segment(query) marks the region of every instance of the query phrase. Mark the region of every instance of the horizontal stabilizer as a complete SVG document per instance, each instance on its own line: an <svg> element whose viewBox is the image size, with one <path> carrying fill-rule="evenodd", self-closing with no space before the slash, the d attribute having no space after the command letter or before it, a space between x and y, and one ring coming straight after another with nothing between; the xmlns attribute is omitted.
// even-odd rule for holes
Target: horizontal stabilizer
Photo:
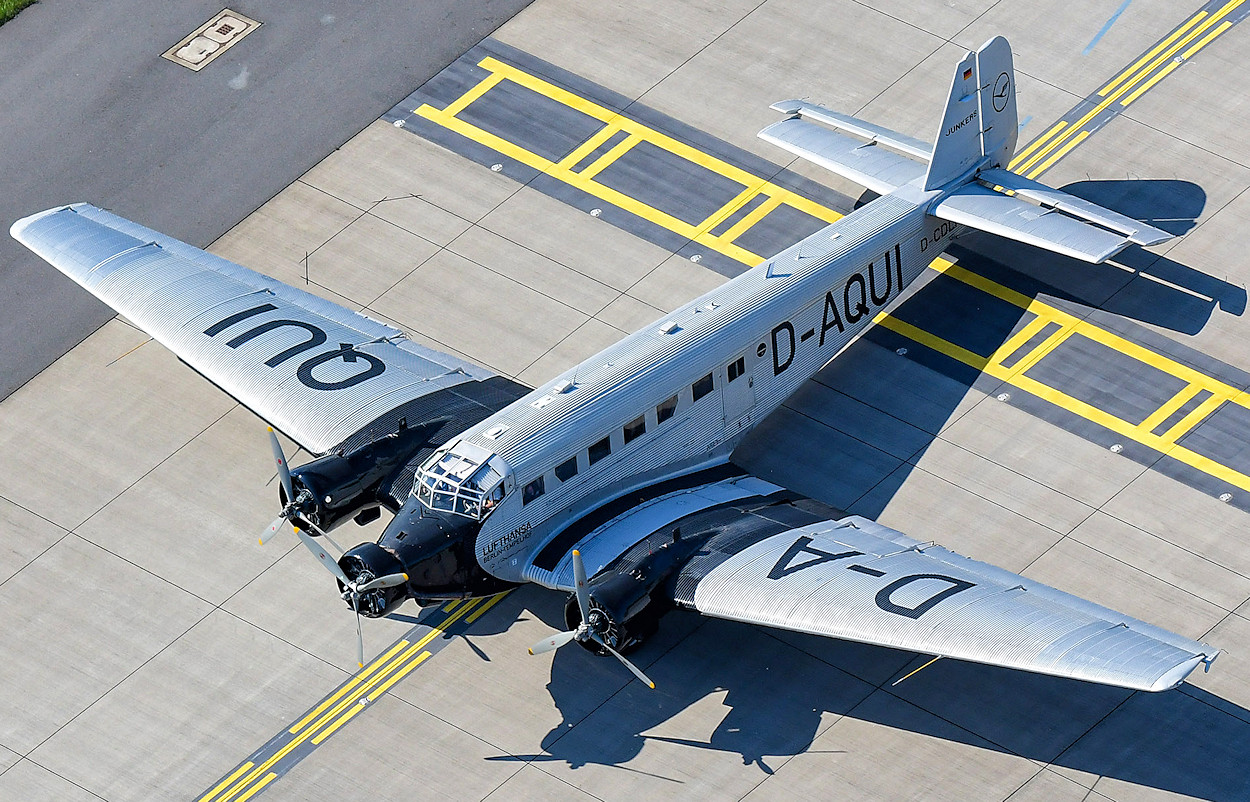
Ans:
<svg viewBox="0 0 1250 802"><path fill-rule="evenodd" d="M977 184L968 184L960 187L931 209L930 213L936 217L1092 263L1102 263L1122 250L1132 242L1128 236L1077 219L1052 208L1045 208Z"/></svg>
<svg viewBox="0 0 1250 802"><path fill-rule="evenodd" d="M795 117L768 126L759 133L759 137L879 194L885 195L924 174L925 166L909 158L871 143L837 133L819 125Z"/></svg>
<svg viewBox="0 0 1250 802"><path fill-rule="evenodd" d="M999 187L1048 208L1052 208L1123 234L1131 242L1144 246L1158 244L1174 237L1170 233L1100 206L1091 202L1045 185L1003 169L982 170L978 179L989 188Z"/></svg>
<svg viewBox="0 0 1250 802"><path fill-rule="evenodd" d="M801 100L787 100L772 104L770 108L789 115L816 121L843 133L889 147L926 162L931 158L933 147L927 142L901 134L890 129Z"/></svg>

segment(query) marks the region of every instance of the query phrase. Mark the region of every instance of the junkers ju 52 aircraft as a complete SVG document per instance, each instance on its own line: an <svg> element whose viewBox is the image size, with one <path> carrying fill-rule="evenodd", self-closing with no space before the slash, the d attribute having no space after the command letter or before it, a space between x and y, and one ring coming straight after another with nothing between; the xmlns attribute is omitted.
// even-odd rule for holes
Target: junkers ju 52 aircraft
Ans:
<svg viewBox="0 0 1250 802"><path fill-rule="evenodd" d="M675 607L739 621L1144 690L1172 689L1218 650L990 565L921 542L865 518L846 515L747 473L732 462L734 448L750 430L858 335L966 226L1097 263L1130 245L1161 243L1168 233L1006 171L1018 137L1011 48L1000 36L959 62L934 145L802 101L774 104L787 118L761 131L763 138L872 189L881 197L532 391L487 370L415 344L400 331L86 204L56 208L16 222L12 235L153 336L193 368L318 458L291 471L270 429L285 505L267 536L288 523L337 580L343 598L359 615L383 616L410 597L423 603L492 594L528 581L572 593L566 609L567 629L535 645L535 654L573 642L618 658L649 686L651 682L622 655L654 631L662 613ZM352 518L363 524L378 518L382 506L395 514L380 538L331 558L321 546L326 531Z"/></svg>

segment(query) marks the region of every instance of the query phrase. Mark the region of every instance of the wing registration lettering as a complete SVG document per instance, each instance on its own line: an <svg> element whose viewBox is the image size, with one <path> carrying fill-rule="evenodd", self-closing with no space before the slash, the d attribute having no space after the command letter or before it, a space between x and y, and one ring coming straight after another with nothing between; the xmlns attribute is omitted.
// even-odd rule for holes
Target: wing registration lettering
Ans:
<svg viewBox="0 0 1250 802"><path fill-rule="evenodd" d="M813 539L807 536L802 536L797 539L783 554L767 575L768 580L777 580L799 571L829 562L864 555L861 551L849 551L838 553L831 553L811 546ZM794 559L801 554L810 554L813 558L796 565L791 564Z"/></svg>
<svg viewBox="0 0 1250 802"><path fill-rule="evenodd" d="M358 351L351 343L340 343L338 349L320 353L305 360L296 370L296 377L304 386L314 390L325 391L345 389L382 374L387 367L384 361L372 355ZM308 333L308 339L287 348L263 361L267 367L274 368L296 355L319 347L327 342L328 337L324 329L313 323L303 320L281 318L263 322L235 336L226 343L229 348L236 349L256 338L275 330L290 327L301 329ZM364 370L334 381L326 381L313 376L313 369L339 358L350 365L362 358L369 366ZM277 309L273 304L265 303L231 315L203 330L208 337L215 337L240 322Z"/></svg>
<svg viewBox="0 0 1250 802"><path fill-rule="evenodd" d="M971 582L940 574L925 573L908 575L889 583L878 592L874 599L876 606L886 612L917 619L944 600L976 586L976 583ZM892 600L894 594L910 584L932 580L948 583L947 587L938 590L930 596L922 599L909 608Z"/></svg>
<svg viewBox="0 0 1250 802"><path fill-rule="evenodd" d="M695 586L675 601L707 615L749 623L1151 691L1174 687L1199 664L1211 662L1219 650L1013 573L922 542L858 515L773 533L763 528L761 538L750 544L736 527L723 541L712 541L705 552L721 554L714 563L693 559L673 588Z"/></svg>
<svg viewBox="0 0 1250 802"><path fill-rule="evenodd" d="M12 235L173 352L180 359L313 454L325 453L402 406L445 392L453 393L420 413L439 417L442 406L493 412L493 403L478 403L477 384L498 378L494 372L410 341L401 330L87 204L78 204L38 213L13 224ZM510 388L497 398L503 404L514 396ZM494 390L482 391L481 397L495 399Z"/></svg>
<svg viewBox="0 0 1250 802"><path fill-rule="evenodd" d="M873 596L876 607L885 612L914 619L918 619L941 602L957 594L975 587L977 583L942 574L930 573L916 573L902 576L887 583ZM801 571L829 563L865 555L864 551L852 550L837 553L813 547L814 538L802 534L783 553L766 576L770 580L776 581ZM878 578L887 576L886 572L856 564L844 565L847 570ZM903 593L896 601L895 594L916 583L923 583L910 593ZM810 555L810 558L798 563L793 562L801 555Z"/></svg>

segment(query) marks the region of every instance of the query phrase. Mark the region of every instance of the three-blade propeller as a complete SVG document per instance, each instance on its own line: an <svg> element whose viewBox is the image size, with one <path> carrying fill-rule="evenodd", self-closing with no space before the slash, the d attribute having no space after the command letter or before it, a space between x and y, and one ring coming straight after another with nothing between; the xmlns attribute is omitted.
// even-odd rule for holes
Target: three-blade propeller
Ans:
<svg viewBox="0 0 1250 802"><path fill-rule="evenodd" d="M581 642L592 641L617 658L636 677L650 688L655 690L655 684L637 667L609 644L598 629L594 628L587 584L587 576L584 564L579 551L574 549L572 556L575 584L575 593L581 617L581 621L575 630L560 632L546 638L529 648L530 654L535 655L553 651L573 641Z"/></svg>
<svg viewBox="0 0 1250 802"><path fill-rule="evenodd" d="M294 533L314 556L345 588L343 598L350 601L356 616L357 632L357 654L359 667L363 668L363 639L359 604L361 595L372 590L396 586L407 582L409 577L406 573L396 573L362 581L349 579L336 560L308 533L291 521L298 512L291 474L281 446L273 429L269 427L270 442L280 478L288 500L286 507L261 535L260 541L262 545L289 521ZM308 523L322 539L334 545L342 554L342 549L323 531L309 520Z"/></svg>

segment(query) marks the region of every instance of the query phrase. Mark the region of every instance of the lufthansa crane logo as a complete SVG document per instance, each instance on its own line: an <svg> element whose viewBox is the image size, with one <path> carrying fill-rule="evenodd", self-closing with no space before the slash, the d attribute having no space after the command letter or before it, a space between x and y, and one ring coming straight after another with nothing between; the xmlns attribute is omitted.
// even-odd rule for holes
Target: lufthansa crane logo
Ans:
<svg viewBox="0 0 1250 802"><path fill-rule="evenodd" d="M1003 72L998 77L995 83L992 98L993 106L996 112L1002 112L1005 108L1009 98L1011 86L1010 78L1007 73Z"/></svg>

